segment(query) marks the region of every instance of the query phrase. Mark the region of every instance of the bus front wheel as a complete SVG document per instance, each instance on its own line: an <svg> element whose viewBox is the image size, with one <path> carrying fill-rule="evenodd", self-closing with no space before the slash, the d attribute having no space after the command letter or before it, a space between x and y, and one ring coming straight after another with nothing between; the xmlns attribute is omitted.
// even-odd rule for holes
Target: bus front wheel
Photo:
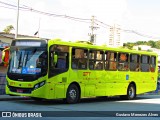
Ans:
<svg viewBox="0 0 160 120"><path fill-rule="evenodd" d="M78 88L75 84L71 84L68 88L66 95L66 97L65 102L71 104L73 104L78 102L80 98L80 93Z"/></svg>

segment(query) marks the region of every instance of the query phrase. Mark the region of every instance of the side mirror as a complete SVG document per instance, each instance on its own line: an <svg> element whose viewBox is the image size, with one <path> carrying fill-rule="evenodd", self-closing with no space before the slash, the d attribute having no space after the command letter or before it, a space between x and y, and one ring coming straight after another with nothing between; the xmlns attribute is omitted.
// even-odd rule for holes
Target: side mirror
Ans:
<svg viewBox="0 0 160 120"><path fill-rule="evenodd" d="M54 53L53 60L54 64L56 65L58 60L58 56L55 54Z"/></svg>
<svg viewBox="0 0 160 120"><path fill-rule="evenodd" d="M1 61L4 62L5 55L5 51L3 50L2 52L2 56Z"/></svg>

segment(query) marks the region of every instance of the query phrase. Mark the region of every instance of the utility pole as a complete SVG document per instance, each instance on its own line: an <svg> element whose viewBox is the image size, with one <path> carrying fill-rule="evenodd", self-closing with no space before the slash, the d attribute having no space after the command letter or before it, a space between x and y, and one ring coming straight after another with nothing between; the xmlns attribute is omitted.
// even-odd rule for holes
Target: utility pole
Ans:
<svg viewBox="0 0 160 120"><path fill-rule="evenodd" d="M19 0L18 0L17 11L17 16L16 25L16 29L15 38L19 37L18 36L18 29L19 17Z"/></svg>
<svg viewBox="0 0 160 120"><path fill-rule="evenodd" d="M95 16L92 16L91 20L91 24L90 29L91 27L91 33L89 33L90 39L91 44L92 43L96 43L96 34L94 33L94 29L95 31L98 27L95 26Z"/></svg>

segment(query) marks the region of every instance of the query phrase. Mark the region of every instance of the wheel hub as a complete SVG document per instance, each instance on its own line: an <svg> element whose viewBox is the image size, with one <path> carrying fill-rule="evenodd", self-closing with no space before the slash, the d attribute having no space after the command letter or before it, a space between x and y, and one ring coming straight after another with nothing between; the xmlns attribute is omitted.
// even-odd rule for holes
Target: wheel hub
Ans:
<svg viewBox="0 0 160 120"><path fill-rule="evenodd" d="M75 98L76 100L76 90L72 89L69 91L69 94L70 98L74 100Z"/></svg>
<svg viewBox="0 0 160 120"><path fill-rule="evenodd" d="M132 86L129 90L129 94L130 98L133 98L135 96L135 92L133 87Z"/></svg>

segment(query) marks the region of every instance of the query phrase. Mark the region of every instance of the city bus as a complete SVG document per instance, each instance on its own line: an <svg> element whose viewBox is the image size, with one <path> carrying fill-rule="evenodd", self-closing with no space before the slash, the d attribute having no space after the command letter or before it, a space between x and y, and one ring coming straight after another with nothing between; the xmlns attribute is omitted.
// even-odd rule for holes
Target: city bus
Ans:
<svg viewBox="0 0 160 120"><path fill-rule="evenodd" d="M119 48L110 48L110 47L94 45L86 43L76 42L66 42L59 39L49 40L38 39L28 38L20 38L12 41L10 48L10 58L8 67L8 71L6 77L7 82L6 87L6 94L10 95L25 96L31 97L35 100L54 99L61 99L68 103L72 104L79 102L81 98L113 96L120 96L121 98L131 100L136 98L136 95L141 94L148 92L155 91L157 86L158 66L157 54L152 52L138 51Z"/></svg>

